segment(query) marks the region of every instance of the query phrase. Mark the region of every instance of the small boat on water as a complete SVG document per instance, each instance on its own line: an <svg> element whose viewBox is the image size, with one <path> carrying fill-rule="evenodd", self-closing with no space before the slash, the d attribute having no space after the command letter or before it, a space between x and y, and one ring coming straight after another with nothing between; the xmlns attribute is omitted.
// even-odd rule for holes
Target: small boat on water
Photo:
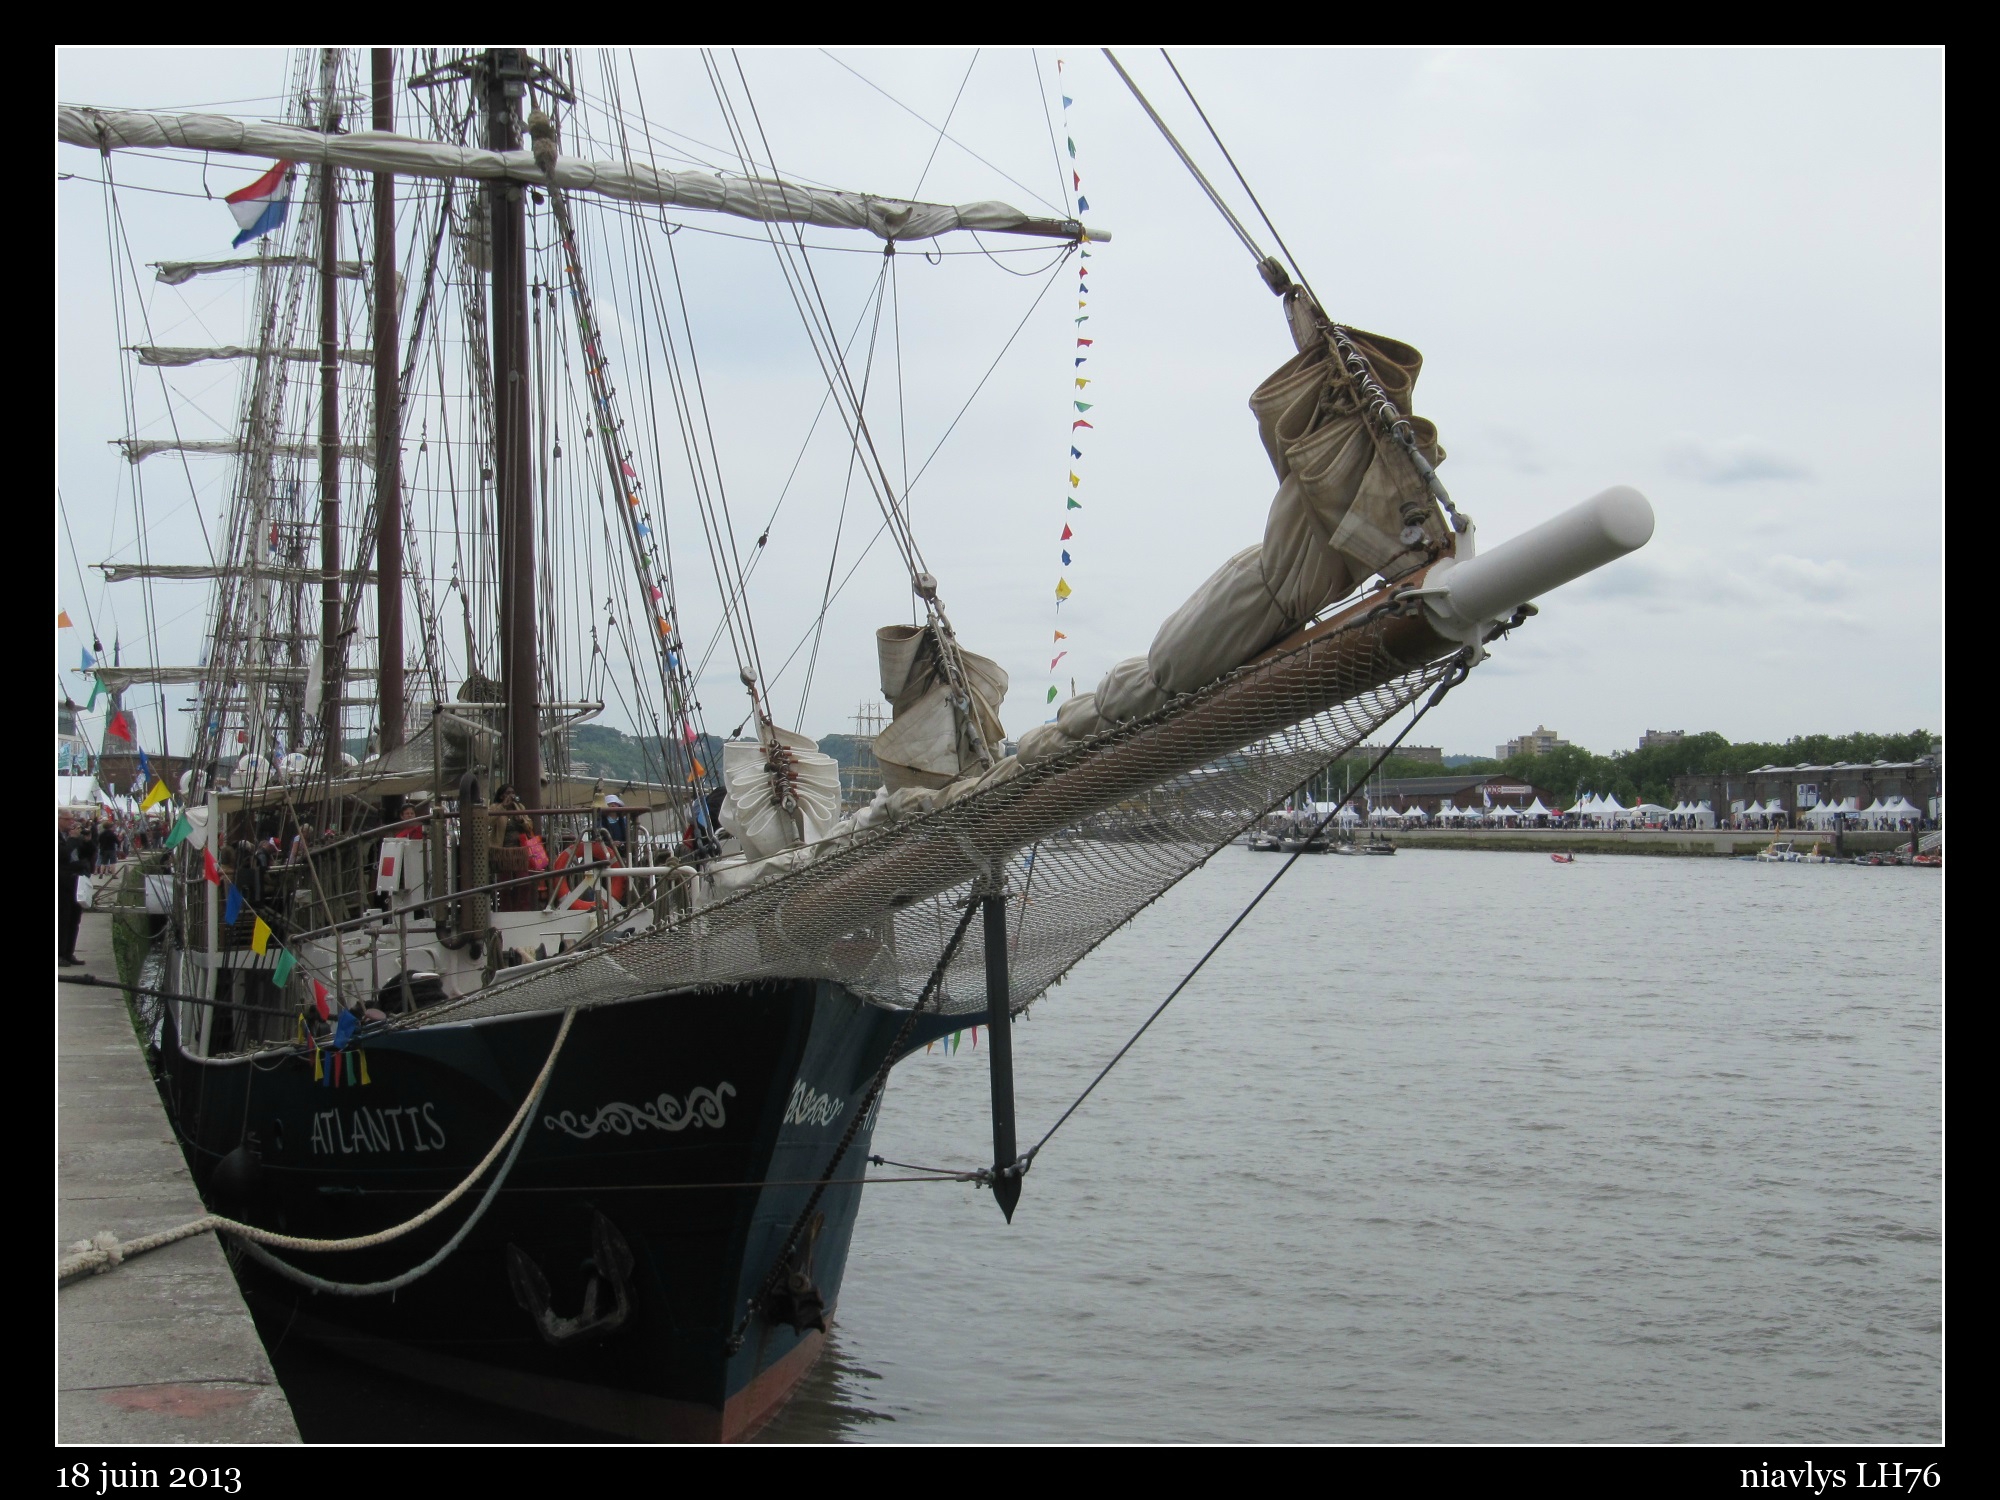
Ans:
<svg viewBox="0 0 2000 1500"><path fill-rule="evenodd" d="M1775 841L1752 857L1759 862L1801 862L1803 857L1795 850L1791 841L1787 840Z"/></svg>
<svg viewBox="0 0 2000 1500"><path fill-rule="evenodd" d="M1364 855L1393 855L1397 852L1395 844L1386 837L1376 834L1364 841L1351 839L1341 841L1333 845L1331 851L1336 854L1349 856Z"/></svg>
<svg viewBox="0 0 2000 1500"><path fill-rule="evenodd" d="M1576 861L1574 854L1567 852L1551 853L1551 861L1560 864L1572 864Z"/></svg>

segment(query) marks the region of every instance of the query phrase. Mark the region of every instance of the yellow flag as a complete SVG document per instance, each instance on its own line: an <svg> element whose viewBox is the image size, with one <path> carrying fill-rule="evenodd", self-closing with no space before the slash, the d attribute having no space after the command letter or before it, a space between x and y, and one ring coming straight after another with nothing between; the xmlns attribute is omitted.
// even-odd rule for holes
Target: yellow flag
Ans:
<svg viewBox="0 0 2000 1500"><path fill-rule="evenodd" d="M259 955L265 954L272 930L261 917L255 921L251 943L252 951Z"/></svg>
<svg viewBox="0 0 2000 1500"><path fill-rule="evenodd" d="M144 811L149 809L168 798L170 794L162 778L156 779L155 784L142 801L139 810Z"/></svg>
<svg viewBox="0 0 2000 1500"><path fill-rule="evenodd" d="M1075 380L1075 388L1082 389L1091 383L1091 378L1077 377Z"/></svg>
<svg viewBox="0 0 2000 1500"><path fill-rule="evenodd" d="M1064 579L1059 578L1056 588L1056 596L1059 601L1068 599L1071 595L1072 591Z"/></svg>
<svg viewBox="0 0 2000 1500"><path fill-rule="evenodd" d="M1080 477L1072 471L1069 476L1069 480L1073 488L1080 486Z"/></svg>

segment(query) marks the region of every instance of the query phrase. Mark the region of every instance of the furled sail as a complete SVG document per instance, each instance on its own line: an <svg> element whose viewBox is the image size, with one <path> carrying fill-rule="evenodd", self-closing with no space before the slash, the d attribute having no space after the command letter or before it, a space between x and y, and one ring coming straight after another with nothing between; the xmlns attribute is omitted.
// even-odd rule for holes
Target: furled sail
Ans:
<svg viewBox="0 0 2000 1500"><path fill-rule="evenodd" d="M971 740L968 722L953 703L951 687L940 664L935 626L887 626L877 632L881 688L893 711L893 723L876 738L874 749L886 789L893 793L910 787L937 789L971 772L981 771L987 763ZM971 698L970 710L988 746L998 745L1005 735L997 714L1008 687L1008 675L996 662L960 650Z"/></svg>
<svg viewBox="0 0 2000 1500"><path fill-rule="evenodd" d="M180 452L211 456L240 454L248 451L266 452L279 457L318 457L318 444L298 443L258 444L252 447L233 439L156 440L123 438L114 440L124 451L129 463L135 464L162 452ZM373 465L375 456L371 448L350 444L341 446L342 455Z"/></svg>
<svg viewBox="0 0 2000 1500"><path fill-rule="evenodd" d="M157 685L200 684L224 675L232 682L267 682L294 683L306 680L307 668L291 666L263 666L240 664L223 669L199 666L160 666L146 667L99 666L92 669L110 691L119 691L137 684Z"/></svg>
<svg viewBox="0 0 2000 1500"><path fill-rule="evenodd" d="M805 735L768 725L769 743L758 740L730 740L723 747L723 770L726 792L719 820L752 859L764 859L800 845L824 840L833 832L841 814L839 767L834 758L819 752L816 743Z"/></svg>
<svg viewBox="0 0 2000 1500"><path fill-rule="evenodd" d="M289 360L315 363L321 358L319 350L305 347L267 350L238 346L224 346L212 348L191 348L152 346L132 346L143 366L182 367L207 361L256 358L264 354ZM342 350L337 355L341 361L358 364L369 364L374 358L371 350Z"/></svg>
<svg viewBox="0 0 2000 1500"><path fill-rule="evenodd" d="M1279 482L1261 542L1231 557L1161 625L1147 654L1117 663L1092 693L1064 705L1051 732L1023 737L1023 757L1040 759L1069 741L1152 712L1173 697L1200 689L1292 633L1372 575L1397 578L1453 550L1452 534L1422 478L1400 447L1386 438L1353 373L1336 357L1328 339L1314 330L1297 353L1259 386L1249 402ZM1417 350L1394 339L1347 330L1346 335L1401 413L1407 413L1422 360ZM1433 424L1408 417L1419 450L1433 466L1445 458Z"/></svg>
<svg viewBox="0 0 2000 1500"><path fill-rule="evenodd" d="M309 266L317 263L304 256L267 255L198 261L154 262L157 282L172 286L182 285L196 276L234 270L286 266ZM336 277L359 280L363 272L360 261L344 260L336 262Z"/></svg>
<svg viewBox="0 0 2000 1500"><path fill-rule="evenodd" d="M595 162L562 156L547 173L528 150L503 152L372 131L333 136L297 127L201 114L176 114L61 105L57 136L62 142L100 150L181 148L436 179L511 180L622 199L720 213L752 220L864 230L886 240L921 240L962 229L1070 240L1110 240L1109 232L1086 228L1078 220L1035 216L996 201L943 205L805 186L774 179L664 170L633 162Z"/></svg>
<svg viewBox="0 0 2000 1500"><path fill-rule="evenodd" d="M103 571L106 583L114 583L146 579L176 581L211 580L224 577L248 577L249 569L243 565L229 566L208 565L101 563L93 565ZM317 568L270 564L256 569L257 577L266 582L281 583L316 582L323 576ZM342 571L343 582L373 585L377 576L372 570L365 572L350 569Z"/></svg>

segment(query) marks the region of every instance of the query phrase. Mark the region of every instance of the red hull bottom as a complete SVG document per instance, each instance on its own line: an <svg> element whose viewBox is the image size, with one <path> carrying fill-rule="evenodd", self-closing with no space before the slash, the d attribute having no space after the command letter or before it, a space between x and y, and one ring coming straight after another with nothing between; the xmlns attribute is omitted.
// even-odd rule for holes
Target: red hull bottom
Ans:
<svg viewBox="0 0 2000 1500"><path fill-rule="evenodd" d="M301 1312L293 1325L294 1332L344 1357L492 1404L631 1440L667 1443L738 1442L752 1437L776 1416L824 1351L825 1336L814 1331L719 1408L513 1371L346 1330Z"/></svg>

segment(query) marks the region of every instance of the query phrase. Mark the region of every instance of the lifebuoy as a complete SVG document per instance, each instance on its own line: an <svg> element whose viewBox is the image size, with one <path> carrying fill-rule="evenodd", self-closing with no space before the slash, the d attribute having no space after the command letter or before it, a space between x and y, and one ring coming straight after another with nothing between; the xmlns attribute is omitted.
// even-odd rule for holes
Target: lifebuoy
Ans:
<svg viewBox="0 0 2000 1500"><path fill-rule="evenodd" d="M617 855L609 843L596 840L587 846L580 841L559 854L551 867L550 875L555 876L573 863L613 863ZM627 886L626 876L611 876L608 882L610 897L621 905L625 902ZM560 907L569 894L570 885L565 877L555 884L552 905ZM570 905L572 910L594 909L594 897L585 894Z"/></svg>

